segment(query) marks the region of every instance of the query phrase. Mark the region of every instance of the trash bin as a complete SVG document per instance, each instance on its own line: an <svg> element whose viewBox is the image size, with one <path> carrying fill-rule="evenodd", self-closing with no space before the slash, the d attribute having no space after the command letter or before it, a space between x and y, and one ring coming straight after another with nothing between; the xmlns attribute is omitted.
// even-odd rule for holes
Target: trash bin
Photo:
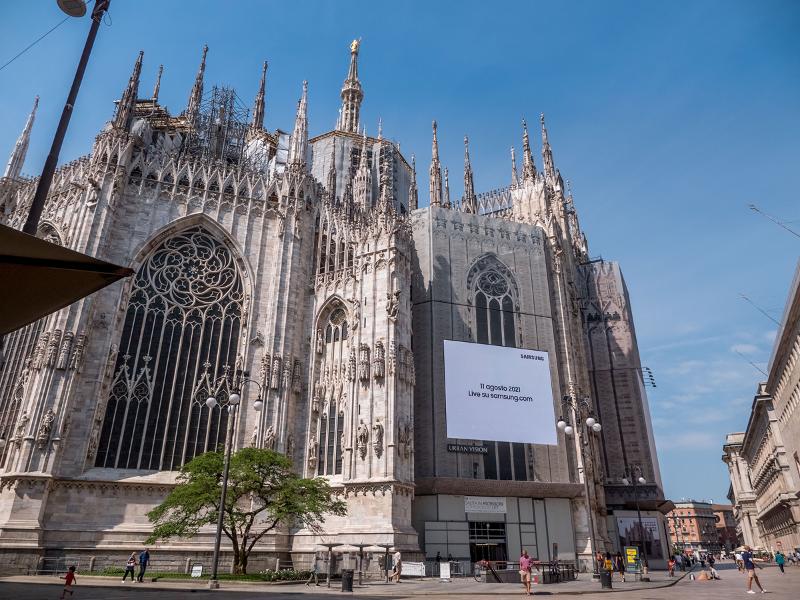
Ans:
<svg viewBox="0 0 800 600"><path fill-rule="evenodd" d="M601 588L606 589L612 589L612 572L604 569L600 571L600 576Z"/></svg>
<svg viewBox="0 0 800 600"><path fill-rule="evenodd" d="M343 569L341 572L342 582L341 592L353 592L353 587L354 571L350 569Z"/></svg>

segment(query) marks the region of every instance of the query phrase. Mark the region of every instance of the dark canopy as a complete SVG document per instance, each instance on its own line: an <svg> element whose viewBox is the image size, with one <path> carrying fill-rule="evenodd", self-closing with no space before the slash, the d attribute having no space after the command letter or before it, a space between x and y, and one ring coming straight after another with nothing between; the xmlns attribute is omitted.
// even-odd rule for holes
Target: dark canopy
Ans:
<svg viewBox="0 0 800 600"><path fill-rule="evenodd" d="M122 278L130 276L133 271L51 243L6 226L0 224L0 336L8 333L76 301Z"/></svg>

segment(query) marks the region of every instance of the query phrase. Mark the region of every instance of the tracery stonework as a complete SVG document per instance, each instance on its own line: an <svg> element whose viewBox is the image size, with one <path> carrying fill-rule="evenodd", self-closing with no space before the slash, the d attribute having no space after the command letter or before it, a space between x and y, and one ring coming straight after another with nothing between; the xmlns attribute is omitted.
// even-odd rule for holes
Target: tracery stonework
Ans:
<svg viewBox="0 0 800 600"><path fill-rule="evenodd" d="M90 153L57 169L43 215L39 236L136 271L130 279L103 289L6 337L0 374L0 458L0 532L0 551L32 569L46 548L78 548L102 567L117 562L109 549L141 544L148 510L160 503L189 459L224 445L230 393L242 396L232 427L234 448L261 447L284 453L301 476L326 478L348 505L348 516L325 519L323 533L300 528L259 541L251 564L272 568L275 557L311 555L322 541L386 544L401 549L408 558L464 553L471 543L467 521L451 530L430 506L456 506L466 496L496 495L517 502L508 490L545 505L514 509L516 514L543 515L544 522L521 523L531 531L562 531L561 556L588 557L588 523L576 442L561 437L555 447L475 440L487 453L472 455L449 452L444 409L443 339L545 350L549 353L555 402L573 389L594 397L583 336L598 336L600 307L579 304L579 266L588 260L588 246L570 196L566 197L542 123L543 171L536 170L525 124L521 170L504 189L475 193L468 151L465 157L465 199L450 198L449 174L442 176L435 123L429 172L430 207L420 208L416 164L389 136L369 135L359 120L363 92L358 72L359 43L351 47L340 118L331 131L309 138L308 85L303 84L293 123L267 131L264 79L249 112L231 88L205 85L205 52L186 107L174 114L139 88L140 61ZM32 114L0 182L0 223L21 229L38 182L20 176L33 120ZM425 529L452 533L453 546L420 545ZM190 541L192 557L210 554L214 539L204 531ZM165 559L181 563L191 553L174 546L155 549ZM657 467L655 448L640 455ZM602 485L592 499L603 513ZM519 542L509 536L506 549L513 555ZM548 560L550 541L535 551ZM619 307L624 322L630 321L629 307Z"/></svg>

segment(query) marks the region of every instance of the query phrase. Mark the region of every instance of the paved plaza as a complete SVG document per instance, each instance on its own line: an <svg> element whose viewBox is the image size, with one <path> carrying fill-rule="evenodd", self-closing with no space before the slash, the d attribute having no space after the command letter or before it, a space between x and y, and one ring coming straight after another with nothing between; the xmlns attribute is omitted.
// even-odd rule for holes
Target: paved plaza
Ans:
<svg viewBox="0 0 800 600"><path fill-rule="evenodd" d="M79 576L80 585L75 588L74 599L112 600L138 598L145 600L178 600L192 594L192 598L211 597L240 600L257 599L288 599L307 600L342 595L337 582L330 590L325 587L307 587L295 584L285 585L223 583L222 590L208 591L202 584L163 582L139 584L121 584L105 578ZM736 571L732 564L722 564L719 570L722 579L718 581L692 581L688 576L669 586L661 573L655 573L650 588L639 582L616 583L613 592L600 592L598 583L587 580L564 584L535 587L535 595L579 596L586 599L605 597L610 593L619 593L626 600L661 600L690 598L694 600L727 600L731 598L747 597L745 576ZM400 585L373 583L356 589L353 594L363 600L393 598L399 599L426 596L505 598L522 597L521 587L505 584L478 584L471 578L447 584L429 580L419 581L405 581ZM54 577L11 577L0 579L0 598L19 600L42 600L59 597L61 588ZM800 567L790 567L783 576L775 566L768 566L758 573L771 598L795 599L800 585Z"/></svg>

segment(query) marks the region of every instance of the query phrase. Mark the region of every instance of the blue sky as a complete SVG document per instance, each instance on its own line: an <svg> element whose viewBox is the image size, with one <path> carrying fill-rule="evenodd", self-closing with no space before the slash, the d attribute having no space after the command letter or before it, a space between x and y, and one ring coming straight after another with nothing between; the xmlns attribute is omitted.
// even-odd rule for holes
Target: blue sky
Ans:
<svg viewBox="0 0 800 600"><path fill-rule="evenodd" d="M204 43L210 45L206 82L232 85L249 106L255 93L263 59L269 60L266 125L289 130L303 79L308 79L311 135L333 128L351 39L363 37L360 72L365 94L361 120L373 133L381 116L385 136L399 140L404 154L417 153L422 191L430 157L430 120L438 119L443 161L450 169L454 197L461 194L464 134L469 134L476 187L483 191L509 183L509 146L521 147L519 122L524 115L533 123L545 111L557 166L571 182L592 255L620 261L630 288L643 362L653 369L659 386L649 394L667 495L723 500L729 483L720 455L725 432L744 429L759 374L736 351L765 369L776 326L738 296L743 293L779 320L798 254L798 239L747 209L750 202L800 230L800 112L800 7L793 1L574 2L422 2L254 2L113 0L110 18L101 29L61 156L64 162L87 152L125 85L138 49L145 50L141 95L149 94L159 63L165 65L160 98L174 113L183 109ZM88 20L72 19L0 73L0 158L8 154L37 93L41 104L25 172L40 171L88 28ZM0 10L0 64L63 18L54 1L1 3Z"/></svg>

